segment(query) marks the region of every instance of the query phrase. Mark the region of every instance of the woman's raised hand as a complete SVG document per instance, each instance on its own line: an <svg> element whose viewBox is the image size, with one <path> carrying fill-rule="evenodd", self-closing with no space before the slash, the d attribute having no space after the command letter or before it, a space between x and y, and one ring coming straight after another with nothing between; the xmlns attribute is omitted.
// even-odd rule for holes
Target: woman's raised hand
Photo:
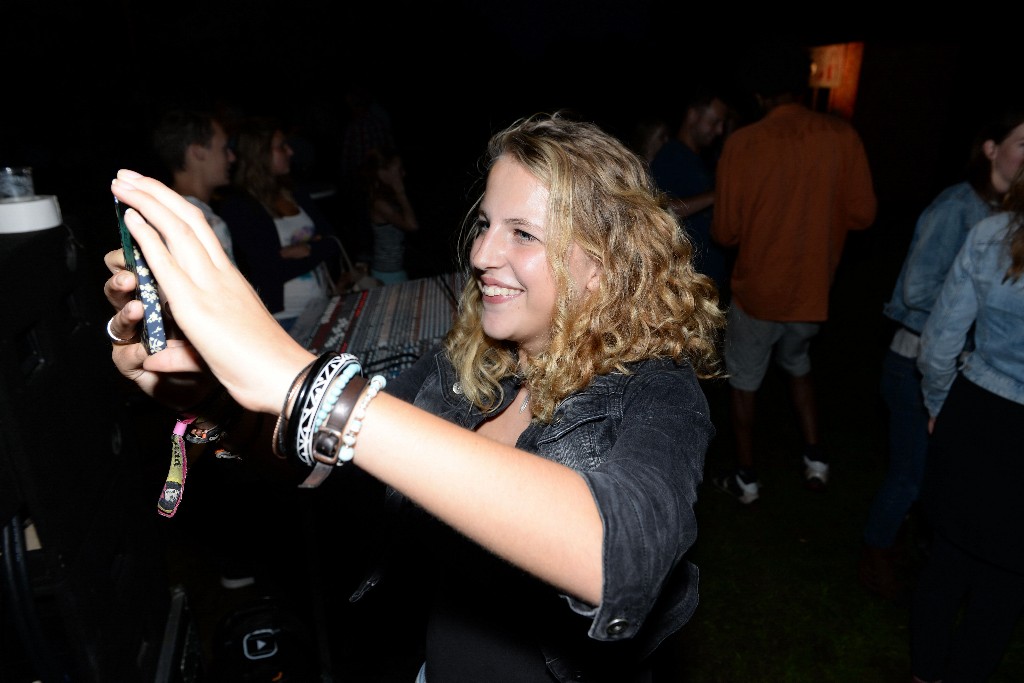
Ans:
<svg viewBox="0 0 1024 683"><path fill-rule="evenodd" d="M129 208L124 219L149 264L164 296L170 314L209 369L240 404L247 409L277 414L294 377L313 357L287 334L272 316L243 275L231 263L200 210L160 182L128 170L120 170L111 186L112 193ZM166 373L193 372L200 369L195 358L178 345L143 359L141 367L147 372ZM138 316L130 304L114 318L119 327L114 334L134 329L128 326ZM104 288L109 300L116 306L122 284L112 283L119 275L115 273ZM127 357L118 365L123 374L132 361ZM145 353L140 344L131 346L135 353Z"/></svg>

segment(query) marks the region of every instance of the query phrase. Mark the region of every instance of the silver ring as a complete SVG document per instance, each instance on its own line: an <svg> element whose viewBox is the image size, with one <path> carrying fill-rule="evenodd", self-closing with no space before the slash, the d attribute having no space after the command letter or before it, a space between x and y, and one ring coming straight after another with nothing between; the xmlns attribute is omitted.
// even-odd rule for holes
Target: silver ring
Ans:
<svg viewBox="0 0 1024 683"><path fill-rule="evenodd" d="M140 336L138 333L127 339L118 338L111 330L111 324L113 321L113 317L106 323L106 332L110 341L114 345L128 345L138 343L140 340Z"/></svg>

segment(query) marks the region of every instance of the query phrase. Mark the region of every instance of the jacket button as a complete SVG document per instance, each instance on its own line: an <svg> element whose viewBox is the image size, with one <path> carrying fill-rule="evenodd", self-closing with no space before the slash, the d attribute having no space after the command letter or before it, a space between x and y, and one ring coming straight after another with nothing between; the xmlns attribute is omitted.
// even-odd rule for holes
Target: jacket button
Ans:
<svg viewBox="0 0 1024 683"><path fill-rule="evenodd" d="M462 393L462 388L460 383L459 382L455 382L452 386L452 390L454 394L461 395Z"/></svg>
<svg viewBox="0 0 1024 683"><path fill-rule="evenodd" d="M623 633L629 625L628 621L622 618L618 618L610 621L606 629L606 634L613 636Z"/></svg>

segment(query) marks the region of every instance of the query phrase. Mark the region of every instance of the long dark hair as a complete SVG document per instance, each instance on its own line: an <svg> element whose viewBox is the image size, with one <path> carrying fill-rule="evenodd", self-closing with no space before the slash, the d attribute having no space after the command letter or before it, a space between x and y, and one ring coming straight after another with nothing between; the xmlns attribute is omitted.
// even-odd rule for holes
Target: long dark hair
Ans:
<svg viewBox="0 0 1024 683"><path fill-rule="evenodd" d="M397 150L390 148L385 149L374 147L367 151L359 170L360 180L369 209L372 209L373 203L379 199L395 204L397 200L394 189L380 180L379 171L386 168L399 157Z"/></svg>
<svg viewBox="0 0 1024 683"><path fill-rule="evenodd" d="M966 170L966 178L977 194L991 204L998 206L1004 196L992 185L992 165L984 151L984 144L990 140L997 144L1001 144L1013 130L1024 123L1024 106L1015 105L1003 109L988 119L979 130L973 142Z"/></svg>
<svg viewBox="0 0 1024 683"><path fill-rule="evenodd" d="M238 127L235 147L236 161L233 177L234 184L247 192L264 206L275 218L279 215L275 206L276 201L282 193L291 198L291 190L288 178L276 176L272 169L272 148L274 135L279 131L284 131L279 121L271 117L253 116L242 120Z"/></svg>

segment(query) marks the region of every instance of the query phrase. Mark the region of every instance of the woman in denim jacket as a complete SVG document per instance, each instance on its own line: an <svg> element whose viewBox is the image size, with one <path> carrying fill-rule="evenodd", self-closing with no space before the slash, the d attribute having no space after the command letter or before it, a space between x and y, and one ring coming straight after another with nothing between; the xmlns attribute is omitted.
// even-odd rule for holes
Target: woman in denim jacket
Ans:
<svg viewBox="0 0 1024 683"><path fill-rule="evenodd" d="M1000 112L978 131L967 168L967 179L943 190L919 216L907 254L890 298L882 312L898 326L883 361L881 391L889 413L889 464L886 476L871 502L863 533L864 545L858 572L860 580L870 590L891 600L905 597L906 582L897 569L901 564L898 537L910 510L917 499L927 450L927 416L920 390L921 377L916 365L922 330L949 269L971 226L995 212L1024 158L1024 109L1009 107Z"/></svg>
<svg viewBox="0 0 1024 683"><path fill-rule="evenodd" d="M1024 504L1019 488L1024 476L1024 457L1019 430L1024 421L1024 249L1024 169L1020 169L1004 201L1007 211L988 218L971 229L951 268L923 330L918 361L931 436L921 493L922 509L934 533L929 555L915 591L912 624L912 667L919 681L987 681L999 664L1024 605L1024 536L1021 532ZM973 349L961 357L961 351L973 328Z"/></svg>
<svg viewBox="0 0 1024 683"><path fill-rule="evenodd" d="M693 270L691 245L649 177L644 161L598 127L554 114L527 118L494 135L488 146L486 186L467 221L468 277L455 320L443 344L378 394L380 384L326 373L339 354L313 357L277 325L223 253L199 214L155 180L122 170L112 185L113 194L135 208L128 220L190 341L148 358L133 336L140 312L136 302L125 303L135 283L115 251L108 254L107 298L119 309L109 326L117 367L152 394L160 393L160 372L208 369L244 408L280 416L274 445L301 461L305 438L313 439L316 471L348 460L412 502L405 515L419 544L408 549L427 575L432 593L421 680L510 682L592 681L651 682L653 651L689 619L697 603L697 569L686 559L697 532L694 509L707 446L715 431L697 378L718 375L717 339L724 320L712 281ZM327 395L335 401L321 426L308 430L307 415L318 414Z"/></svg>

